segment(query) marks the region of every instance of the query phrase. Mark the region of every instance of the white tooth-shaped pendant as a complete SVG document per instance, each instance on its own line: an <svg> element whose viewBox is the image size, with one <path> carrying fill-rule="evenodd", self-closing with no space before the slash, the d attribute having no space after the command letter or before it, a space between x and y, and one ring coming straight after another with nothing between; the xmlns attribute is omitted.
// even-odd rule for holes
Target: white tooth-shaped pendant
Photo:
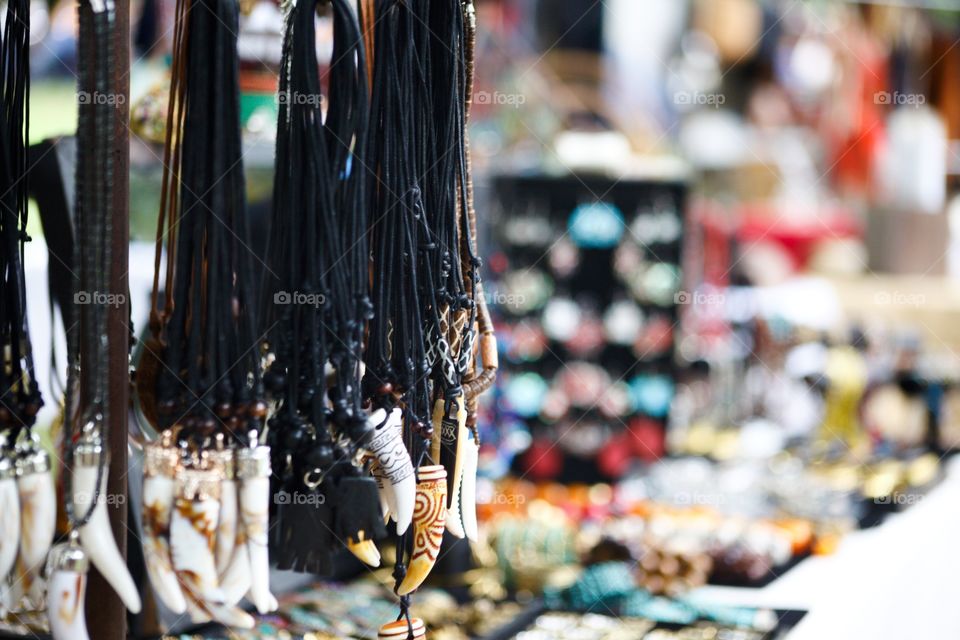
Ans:
<svg viewBox="0 0 960 640"><path fill-rule="evenodd" d="M51 549L48 568L47 611L49 626L53 640L90 640L86 625L84 606L88 566L88 557L80 547L74 543L57 544Z"/></svg>
<svg viewBox="0 0 960 640"><path fill-rule="evenodd" d="M464 448L466 444L468 430L466 426L466 412L464 394L460 392L445 398L438 399L434 404L433 419L434 434L431 445L432 456L444 466L448 473L448 502L446 528L454 536L461 539L465 537L460 510L460 491L463 475Z"/></svg>
<svg viewBox="0 0 960 640"><path fill-rule="evenodd" d="M175 479L179 455L177 449L170 446L169 440L165 443L148 443L144 449L143 511L142 520L144 539L143 543L145 562L151 583L159 599L176 614L185 613L187 605L173 568L170 546L170 526L176 488Z"/></svg>
<svg viewBox="0 0 960 640"><path fill-rule="evenodd" d="M212 620L229 627L245 629L252 629L255 625L255 620L252 616L236 606L197 601L187 595L187 612L193 624L205 624Z"/></svg>
<svg viewBox="0 0 960 640"><path fill-rule="evenodd" d="M44 583L41 577L54 536L56 524L56 489L50 469L50 458L46 452L38 448L32 448L16 460L17 484L20 506L20 543L17 570L16 591L29 594L33 606L39 605L43 597Z"/></svg>
<svg viewBox="0 0 960 640"><path fill-rule="evenodd" d="M383 419L383 409L374 412L369 419L379 425L365 448L376 457L382 471L391 486L394 502L390 507L391 513L397 522L397 535L402 535L411 524L416 497L416 482L412 462L403 442L402 431L402 411L396 407Z"/></svg>
<svg viewBox="0 0 960 640"><path fill-rule="evenodd" d="M238 488L234 475L233 450L225 449L214 454L222 458L220 463L225 471L224 478L221 482L220 497L220 510L217 528L215 548L215 558L218 575L222 578L225 574L234 555L237 536L238 518Z"/></svg>
<svg viewBox="0 0 960 640"><path fill-rule="evenodd" d="M141 609L141 601L138 590L116 545L106 509L106 487L109 467L106 463L102 476L98 499L88 522L79 529L80 543L91 562L115 591L130 612L139 613ZM72 496L74 511L80 517L86 514L95 497L100 456L106 454L97 438L78 443L74 455L74 468L72 474Z"/></svg>
<svg viewBox="0 0 960 640"><path fill-rule="evenodd" d="M10 458L5 456L0 459L0 515L0 559L0 579L5 578L10 572L16 560L20 535L20 508L16 478L16 471L14 461Z"/></svg>
<svg viewBox="0 0 960 640"><path fill-rule="evenodd" d="M219 583L214 556L215 539L220 507L220 485L221 473L204 462L198 465L182 469L178 473L175 491L175 500L170 527L170 537L172 564L185 596L201 604L209 603L222 604L225 599Z"/></svg>
<svg viewBox="0 0 960 640"><path fill-rule="evenodd" d="M261 444L252 447L238 449L236 455L236 474L240 484L239 495L240 520L244 529L251 576L250 599L260 613L266 613L276 608L276 601L269 589L269 573L268 540L270 490L270 448Z"/></svg>
<svg viewBox="0 0 960 640"><path fill-rule="evenodd" d="M249 558L246 547L246 542L242 525L237 530L237 535L233 557L227 569L221 577L221 585L227 605L236 605L248 591L251 585L251 579Z"/></svg>
<svg viewBox="0 0 960 640"><path fill-rule="evenodd" d="M370 456L370 470L372 475L377 483L379 499L382 513L385 522L394 517L395 509L395 497L393 493L393 487L376 458Z"/></svg>
<svg viewBox="0 0 960 640"><path fill-rule="evenodd" d="M476 508L476 484L479 455L479 448L478 444L471 434L463 449L463 466L461 486L461 512L463 527L467 539L477 543L479 536Z"/></svg>

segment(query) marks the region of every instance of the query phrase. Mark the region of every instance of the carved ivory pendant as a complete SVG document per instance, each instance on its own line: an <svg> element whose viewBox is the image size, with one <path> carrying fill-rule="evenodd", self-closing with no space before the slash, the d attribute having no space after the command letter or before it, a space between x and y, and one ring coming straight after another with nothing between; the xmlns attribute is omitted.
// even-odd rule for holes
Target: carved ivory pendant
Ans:
<svg viewBox="0 0 960 640"><path fill-rule="evenodd" d="M416 488L412 462L403 442L402 431L402 411L396 407L388 415L381 409L372 414L370 420L379 425L366 447L369 452L375 456L385 477L389 482L393 500L390 510L397 522L397 534L403 534L409 526L412 520L415 500Z"/></svg>
<svg viewBox="0 0 960 640"><path fill-rule="evenodd" d="M220 474L214 469L197 466L180 469L176 482L174 507L171 518L170 531L172 564L184 594L193 601L220 604L224 603L224 596L219 584L214 555L215 538L220 508Z"/></svg>
<svg viewBox="0 0 960 640"><path fill-rule="evenodd" d="M116 545L106 509L106 488L109 465L107 465L102 475L98 499L88 522L78 530L80 543L89 559L133 614L141 611L141 602L138 590ZM74 457L74 468L72 474L72 497L74 513L85 514L94 500L100 456L105 454L98 438L92 438L76 446Z"/></svg>
<svg viewBox="0 0 960 640"><path fill-rule="evenodd" d="M250 599L260 613L266 613L277 609L277 601L269 589L269 572L268 539L270 493L270 447L262 445L257 445L252 447L239 449L236 453L236 474L240 484L239 497L240 519L245 532L246 544L251 576Z"/></svg>
<svg viewBox="0 0 960 640"><path fill-rule="evenodd" d="M51 550L48 568L47 613L51 634L54 640L89 640L85 618L84 605L88 565L88 559L81 547L72 542L55 545Z"/></svg>
<svg viewBox="0 0 960 640"><path fill-rule="evenodd" d="M0 515L0 572L0 579L6 578L13 567L17 557L21 526L20 519L21 514L19 500L15 464L12 458L4 456L0 458Z"/></svg>
<svg viewBox="0 0 960 640"><path fill-rule="evenodd" d="M19 601L22 594L27 593L31 601L31 608L39 605L43 598L44 582L41 576L54 538L56 523L56 489L50 469L49 455L37 447L32 448L16 460L17 484L20 507L20 543L17 564L17 580L13 591L17 591L14 601Z"/></svg>
<svg viewBox="0 0 960 640"><path fill-rule="evenodd" d="M159 599L176 614L184 614L187 605L173 568L170 544L170 527L175 494L175 476L178 464L178 452L174 447L159 443L151 443L144 446L143 510L142 520L144 556L149 578Z"/></svg>

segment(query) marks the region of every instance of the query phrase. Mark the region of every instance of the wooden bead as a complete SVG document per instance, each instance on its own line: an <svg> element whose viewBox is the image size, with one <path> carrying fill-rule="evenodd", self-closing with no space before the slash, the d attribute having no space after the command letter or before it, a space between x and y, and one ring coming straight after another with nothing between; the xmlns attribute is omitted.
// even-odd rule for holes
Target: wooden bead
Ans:
<svg viewBox="0 0 960 640"><path fill-rule="evenodd" d="M378 633L378 640L425 640L426 636L425 630L425 626L422 620L418 618L410 618L409 625L407 620L403 619L382 625Z"/></svg>

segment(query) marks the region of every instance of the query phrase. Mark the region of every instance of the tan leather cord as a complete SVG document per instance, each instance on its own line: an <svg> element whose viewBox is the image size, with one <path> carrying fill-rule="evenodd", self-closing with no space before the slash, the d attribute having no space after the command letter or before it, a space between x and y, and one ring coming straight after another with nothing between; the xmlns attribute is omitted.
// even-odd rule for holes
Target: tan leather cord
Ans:
<svg viewBox="0 0 960 640"><path fill-rule="evenodd" d="M186 20L181 18L187 9L185 5L188 0L177 0L175 21L177 26L174 34L170 92L168 99L168 109L166 125L160 206L158 217L153 286L151 298L150 327L155 337L160 338L165 321L173 309L173 272L175 260L179 177L181 160L179 142L175 136L181 130L185 111L183 103L183 81L187 33ZM162 313L158 308L161 262L165 243L167 251L167 260L165 278L165 301Z"/></svg>
<svg viewBox="0 0 960 640"><path fill-rule="evenodd" d="M368 88L372 94L374 69L375 39L375 27L376 23L375 10L375 0L359 0L358 5L359 15L364 41L366 53L367 73Z"/></svg>
<svg viewBox="0 0 960 640"><path fill-rule="evenodd" d="M463 383L468 415L467 420L478 442L478 435L475 428L477 417L477 407L480 395L491 387L495 380L498 367L498 354L496 336L483 289L482 282L477 282L474 296L477 306L477 324L475 328L479 336L472 359ZM467 217L470 230L469 234L471 249L476 253L477 245L477 228L469 137L466 125L471 110L474 81L474 65L476 34L476 15L473 0L464 0L463 5L465 19L466 45L465 55L466 61L464 149L467 175L466 184L466 195ZM475 359L478 354L483 367L480 373L476 372ZM465 251L460 253L468 261L470 252ZM469 264L465 264L463 268L469 268Z"/></svg>

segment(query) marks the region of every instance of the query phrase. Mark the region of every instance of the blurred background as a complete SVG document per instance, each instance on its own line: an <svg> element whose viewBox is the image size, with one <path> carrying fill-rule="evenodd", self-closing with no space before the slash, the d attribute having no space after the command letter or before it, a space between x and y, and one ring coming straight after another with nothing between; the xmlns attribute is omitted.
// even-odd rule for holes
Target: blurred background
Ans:
<svg viewBox="0 0 960 640"><path fill-rule="evenodd" d="M488 300L495 311L501 363L499 380L483 406L480 495L484 543L471 549L447 540L438 588L419 609L437 637L615 638L849 638L958 637L960 614L951 602L958 576L960 478L950 457L960 445L960 28L960 3L949 0L476 0L478 39L470 138ZM168 0L134 2L131 125L131 291L136 327L145 325L159 194L173 4ZM245 0L241 34L245 168L255 224L269 215L282 17L273 2ZM75 6L34 2L32 134L39 159L59 159L64 185L76 121ZM307 587L284 610L304 612L267 621L279 629L335 630L340 637L364 637L363 616L342 615L364 597L370 608L386 598L368 583ZM40 294L28 302L38 362L51 362L49 302ZM28 278L40 291L57 272L56 251L28 253ZM317 47L330 60L329 23L321 13ZM615 592L617 567L628 571L634 591ZM51 235L42 210L32 218L35 236Z"/></svg>

